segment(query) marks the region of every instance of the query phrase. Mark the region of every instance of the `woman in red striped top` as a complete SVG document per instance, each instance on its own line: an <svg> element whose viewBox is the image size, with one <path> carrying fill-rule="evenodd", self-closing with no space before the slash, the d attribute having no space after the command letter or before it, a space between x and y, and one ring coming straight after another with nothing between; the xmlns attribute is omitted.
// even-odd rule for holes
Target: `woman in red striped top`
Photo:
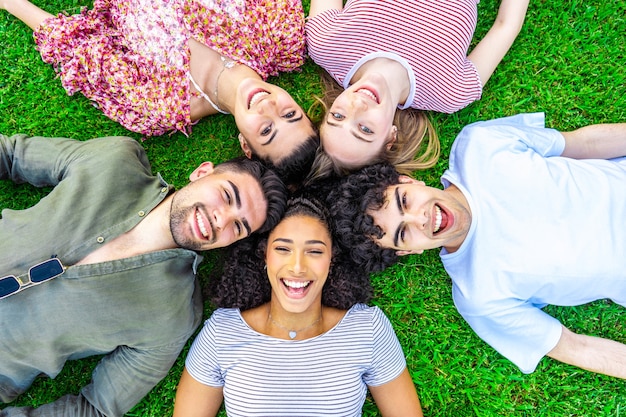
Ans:
<svg viewBox="0 0 626 417"><path fill-rule="evenodd" d="M328 110L320 127L322 148L309 179L321 178L333 172L343 174L379 161L389 161L405 174L434 165L439 155L439 141L422 109L450 113L460 110L481 97L482 88L512 44L522 26L529 0L502 0L496 21L483 40L467 55L477 20L477 0L348 0L344 7L341 0L312 0L306 28L308 52L311 58L331 75L325 103Z"/></svg>

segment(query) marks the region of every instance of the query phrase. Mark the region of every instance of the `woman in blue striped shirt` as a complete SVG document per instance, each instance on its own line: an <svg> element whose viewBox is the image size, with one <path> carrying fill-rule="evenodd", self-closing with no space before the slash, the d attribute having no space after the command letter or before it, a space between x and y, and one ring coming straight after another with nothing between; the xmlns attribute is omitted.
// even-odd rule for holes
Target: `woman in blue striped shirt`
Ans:
<svg viewBox="0 0 626 417"><path fill-rule="evenodd" d="M246 241L232 249L222 277L213 289L215 302L220 308L215 311L193 343L177 392L174 413L175 417L215 416L224 400L227 416L360 416L368 388L383 416L422 416L421 406L400 345L388 319L378 308L365 305L371 294L368 276L357 267L347 262L333 243L328 213L316 200L299 197L291 200L283 220L267 235L258 242Z"/></svg>

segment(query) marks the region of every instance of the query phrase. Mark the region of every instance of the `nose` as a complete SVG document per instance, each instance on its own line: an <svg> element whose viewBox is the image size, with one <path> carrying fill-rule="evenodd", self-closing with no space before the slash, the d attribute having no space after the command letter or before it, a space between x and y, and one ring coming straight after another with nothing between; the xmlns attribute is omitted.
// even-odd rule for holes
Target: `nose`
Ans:
<svg viewBox="0 0 626 417"><path fill-rule="evenodd" d="M367 109L367 103L365 99L355 92L352 96L351 105L354 110L363 110Z"/></svg>
<svg viewBox="0 0 626 417"><path fill-rule="evenodd" d="M221 209L217 209L213 212L213 216L214 224L217 229L222 230L229 224L233 222L235 218L235 213L227 208L223 208Z"/></svg>
<svg viewBox="0 0 626 417"><path fill-rule="evenodd" d="M404 217L404 221L409 224L413 225L420 230L426 229L429 220L428 215L425 210L420 210L416 212L405 212Z"/></svg>
<svg viewBox="0 0 626 417"><path fill-rule="evenodd" d="M292 256L290 262L289 271L297 275L301 274L306 272L306 263L303 254L296 250Z"/></svg>
<svg viewBox="0 0 626 417"><path fill-rule="evenodd" d="M273 95L269 95L269 96L260 102L257 106L257 112L262 115L271 114L275 114L277 111L277 104L276 100Z"/></svg>

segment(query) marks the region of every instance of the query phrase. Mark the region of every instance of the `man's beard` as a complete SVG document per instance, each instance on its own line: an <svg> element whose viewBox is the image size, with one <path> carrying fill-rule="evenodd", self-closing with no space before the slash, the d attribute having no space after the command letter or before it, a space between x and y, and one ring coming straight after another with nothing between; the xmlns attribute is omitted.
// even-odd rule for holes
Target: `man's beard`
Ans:
<svg viewBox="0 0 626 417"><path fill-rule="evenodd" d="M186 221L191 217L195 223L196 206L186 207L180 207L180 204L177 204L176 194L172 200L172 204L170 212L170 229L174 242L181 248L197 251L208 250L207 246L213 245L216 241L216 231L214 226L209 218L209 226L211 234L211 239L200 242L191 238L183 233L183 231L187 226Z"/></svg>

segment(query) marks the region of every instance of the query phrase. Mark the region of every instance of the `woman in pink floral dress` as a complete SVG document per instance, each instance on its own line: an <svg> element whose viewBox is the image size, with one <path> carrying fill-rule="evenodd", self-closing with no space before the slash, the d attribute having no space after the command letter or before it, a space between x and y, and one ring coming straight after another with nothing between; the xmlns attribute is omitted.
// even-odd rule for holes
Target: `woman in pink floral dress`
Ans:
<svg viewBox="0 0 626 417"><path fill-rule="evenodd" d="M61 14L54 16L25 0L0 0L0 7L23 21L34 30L35 41L44 61L53 65L60 77L63 86L70 95L80 91L108 116L130 130L150 137L178 130L188 135L194 123L202 117L220 112L233 114L240 132L239 139L246 155L259 158L279 168L283 165L307 166L318 143L318 137L308 117L286 91L264 81L268 76L295 69L303 64L305 51L304 14L300 0L95 0L93 8L71 16Z"/></svg>

